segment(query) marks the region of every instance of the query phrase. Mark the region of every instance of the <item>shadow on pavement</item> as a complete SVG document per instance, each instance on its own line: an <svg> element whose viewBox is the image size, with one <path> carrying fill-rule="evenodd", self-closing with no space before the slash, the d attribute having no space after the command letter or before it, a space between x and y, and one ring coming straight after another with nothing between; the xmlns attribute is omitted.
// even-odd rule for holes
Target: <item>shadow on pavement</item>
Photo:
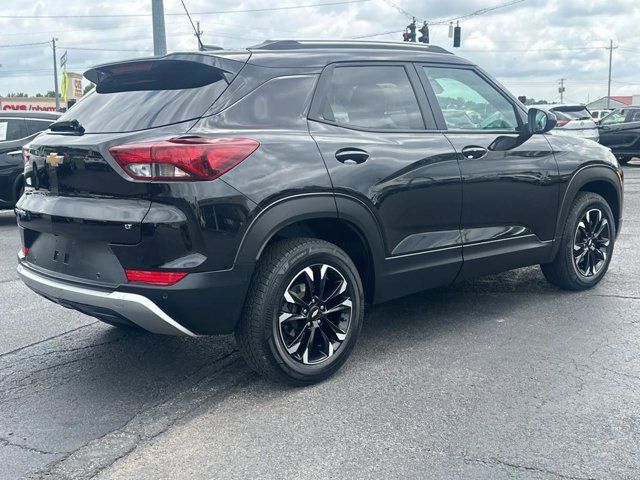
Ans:
<svg viewBox="0 0 640 480"><path fill-rule="evenodd" d="M15 215L12 210L0 210L0 226L11 225L11 226L16 225L16 220Z"/></svg>

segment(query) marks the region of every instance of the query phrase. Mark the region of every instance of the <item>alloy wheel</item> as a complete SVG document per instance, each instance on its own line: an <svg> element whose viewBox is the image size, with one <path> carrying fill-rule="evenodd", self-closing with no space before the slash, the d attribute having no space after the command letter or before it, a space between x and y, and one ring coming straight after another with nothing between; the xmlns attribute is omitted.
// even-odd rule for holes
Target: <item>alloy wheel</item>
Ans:
<svg viewBox="0 0 640 480"><path fill-rule="evenodd" d="M280 338L284 348L291 358L297 362L308 365L320 364L326 361L336 353L346 339L351 324L353 305L349 285L344 276L335 268L326 264L315 264L305 268L294 276L284 293L278 319Z"/></svg>
<svg viewBox="0 0 640 480"><path fill-rule="evenodd" d="M592 277L598 274L606 264L609 256L610 240L610 224L603 212L597 208L593 208L586 211L578 224L574 237L573 254L573 258L574 264L578 272L585 277Z"/></svg>

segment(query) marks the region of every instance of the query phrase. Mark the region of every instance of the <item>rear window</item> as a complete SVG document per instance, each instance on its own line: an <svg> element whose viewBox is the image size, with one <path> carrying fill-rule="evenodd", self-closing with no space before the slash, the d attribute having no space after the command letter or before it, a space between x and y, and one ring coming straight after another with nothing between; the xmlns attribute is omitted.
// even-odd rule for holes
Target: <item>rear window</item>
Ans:
<svg viewBox="0 0 640 480"><path fill-rule="evenodd" d="M560 119L573 120L584 120L593 118L589 112L586 107L558 107L551 109Z"/></svg>
<svg viewBox="0 0 640 480"><path fill-rule="evenodd" d="M159 60L135 64L113 65L89 71L85 75L98 81L96 88L64 114L58 121L77 120L84 128L86 133L102 133L125 132L154 128L200 118L218 98L239 71L239 67L234 65L235 72L199 62ZM240 62L231 62L242 66Z"/></svg>

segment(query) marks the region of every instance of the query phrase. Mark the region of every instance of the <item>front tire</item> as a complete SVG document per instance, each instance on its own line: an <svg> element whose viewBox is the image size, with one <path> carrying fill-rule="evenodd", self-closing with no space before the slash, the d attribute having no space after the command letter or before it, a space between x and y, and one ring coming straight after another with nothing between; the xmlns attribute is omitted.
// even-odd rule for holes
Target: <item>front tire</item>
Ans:
<svg viewBox="0 0 640 480"><path fill-rule="evenodd" d="M262 255L252 281L243 314L235 333L239 348L249 366L255 371L273 380L297 386L309 385L324 380L333 374L344 364L354 347L362 326L364 297L362 283L356 267L346 253L335 245L322 240L301 238L280 241L268 247Z"/></svg>
<svg viewBox="0 0 640 480"><path fill-rule="evenodd" d="M609 266L613 252L616 233L614 217L609 205L603 197L591 192L581 192L577 196L566 219L558 251L554 260L548 264L541 265L542 272L550 283L567 290L583 290L591 288L601 281Z"/></svg>

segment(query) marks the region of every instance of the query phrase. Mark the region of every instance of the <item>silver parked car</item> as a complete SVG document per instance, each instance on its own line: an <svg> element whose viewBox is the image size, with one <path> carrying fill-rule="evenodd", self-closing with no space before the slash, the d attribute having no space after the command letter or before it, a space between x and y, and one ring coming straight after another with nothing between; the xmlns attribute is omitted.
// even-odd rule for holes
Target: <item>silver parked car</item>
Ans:
<svg viewBox="0 0 640 480"><path fill-rule="evenodd" d="M598 142L599 140L599 132L598 127L585 105L559 104L551 104L549 105L536 105L537 108L554 113L557 118L557 126L549 133L559 135L569 135L592 140Z"/></svg>

